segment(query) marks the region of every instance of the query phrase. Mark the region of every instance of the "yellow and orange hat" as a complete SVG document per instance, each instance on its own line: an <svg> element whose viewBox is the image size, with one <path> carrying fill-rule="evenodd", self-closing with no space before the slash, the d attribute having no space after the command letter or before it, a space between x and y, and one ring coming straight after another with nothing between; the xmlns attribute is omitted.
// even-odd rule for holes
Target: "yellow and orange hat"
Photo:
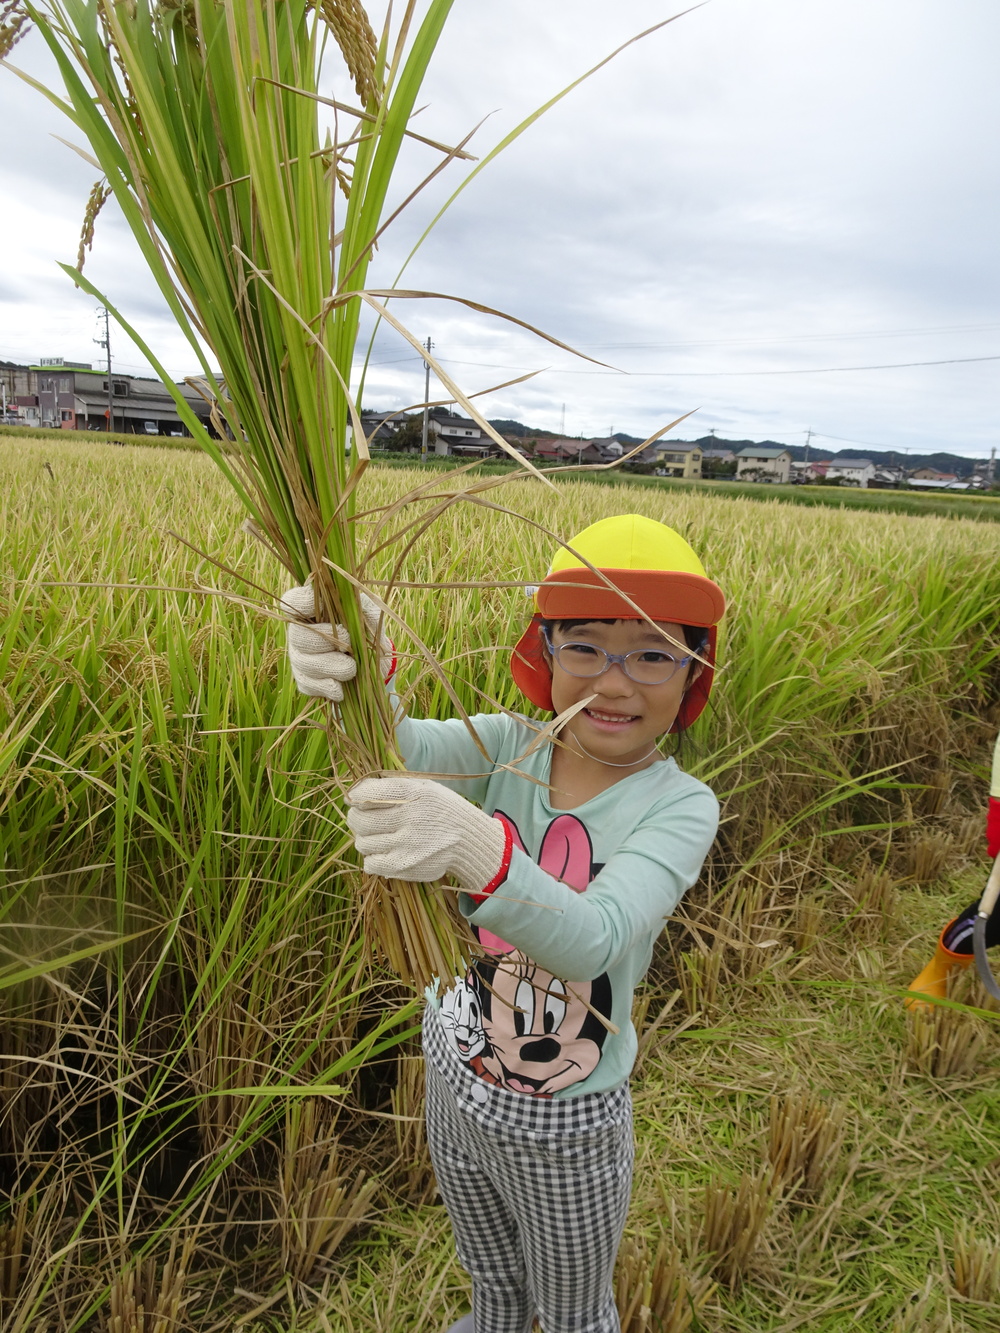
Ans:
<svg viewBox="0 0 1000 1333"><path fill-rule="evenodd" d="M643 615L654 621L706 627L708 644L700 655L710 664L715 662L716 626L726 609L722 590L706 576L703 566L691 546L671 527L640 515L623 515L597 521L568 542L570 549L560 548L534 597L536 612L512 653L511 668L515 682L533 705L552 711L551 672L540 631L543 620L580 619L640 619ZM672 731L685 729L700 715L708 699L715 673L709 664L686 693Z"/></svg>

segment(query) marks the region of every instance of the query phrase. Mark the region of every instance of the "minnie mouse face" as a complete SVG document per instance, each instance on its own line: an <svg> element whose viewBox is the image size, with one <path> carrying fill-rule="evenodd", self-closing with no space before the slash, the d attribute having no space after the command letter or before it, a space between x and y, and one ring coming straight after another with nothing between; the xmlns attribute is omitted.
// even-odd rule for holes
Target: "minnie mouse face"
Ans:
<svg viewBox="0 0 1000 1333"><path fill-rule="evenodd" d="M566 983L548 974L517 953L502 960L479 959L471 975L480 1000L483 1026L488 1040L477 1063L477 1070L491 1082L515 1092L536 1096L550 1096L556 1091L585 1079L597 1067L607 1029L586 1005L610 1017L611 991L606 975L591 982Z"/></svg>

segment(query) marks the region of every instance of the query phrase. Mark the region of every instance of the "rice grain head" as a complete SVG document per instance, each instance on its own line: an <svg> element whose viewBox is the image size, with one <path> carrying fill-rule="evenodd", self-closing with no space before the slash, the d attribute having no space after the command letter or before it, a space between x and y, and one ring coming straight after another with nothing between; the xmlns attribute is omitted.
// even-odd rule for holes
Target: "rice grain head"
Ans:
<svg viewBox="0 0 1000 1333"><path fill-rule="evenodd" d="M360 0L319 0L318 11L334 36L354 81L356 90L363 106L377 105L380 99L380 92L376 78L377 42L367 14Z"/></svg>
<svg viewBox="0 0 1000 1333"><path fill-rule="evenodd" d="M0 6L0 60L5 59L28 30L29 19L21 0L8 0Z"/></svg>

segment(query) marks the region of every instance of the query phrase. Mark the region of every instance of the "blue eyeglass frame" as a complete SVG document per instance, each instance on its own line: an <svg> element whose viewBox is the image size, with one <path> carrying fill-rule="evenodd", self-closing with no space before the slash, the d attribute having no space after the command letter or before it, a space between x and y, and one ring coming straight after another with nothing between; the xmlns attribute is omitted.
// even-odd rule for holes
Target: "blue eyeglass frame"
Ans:
<svg viewBox="0 0 1000 1333"><path fill-rule="evenodd" d="M553 659L556 660L556 653L562 648L578 643L604 655L607 661L601 670L585 675L578 674L561 665L563 670L577 679L596 679L606 673L612 665L619 665L626 676L635 683L642 685L658 685L668 683L680 670L694 659L694 653L677 660L671 653L664 652L674 663L674 668L664 680L656 682L639 680L630 672L627 663L628 657L648 651L650 649L637 649L625 654L613 654L597 645L580 640L573 640L566 644L553 645L548 630L542 625L539 631Z"/></svg>

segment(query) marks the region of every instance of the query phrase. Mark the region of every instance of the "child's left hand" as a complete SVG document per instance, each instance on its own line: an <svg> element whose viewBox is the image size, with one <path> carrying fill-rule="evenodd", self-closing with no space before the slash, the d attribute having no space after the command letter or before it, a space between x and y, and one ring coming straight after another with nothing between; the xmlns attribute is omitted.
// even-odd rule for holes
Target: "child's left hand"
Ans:
<svg viewBox="0 0 1000 1333"><path fill-rule="evenodd" d="M365 779L349 790L347 821L367 872L393 879L430 882L451 874L468 893L481 898L493 891L504 878L511 858L512 836L507 822L487 815L458 794L432 780L406 777Z"/></svg>

